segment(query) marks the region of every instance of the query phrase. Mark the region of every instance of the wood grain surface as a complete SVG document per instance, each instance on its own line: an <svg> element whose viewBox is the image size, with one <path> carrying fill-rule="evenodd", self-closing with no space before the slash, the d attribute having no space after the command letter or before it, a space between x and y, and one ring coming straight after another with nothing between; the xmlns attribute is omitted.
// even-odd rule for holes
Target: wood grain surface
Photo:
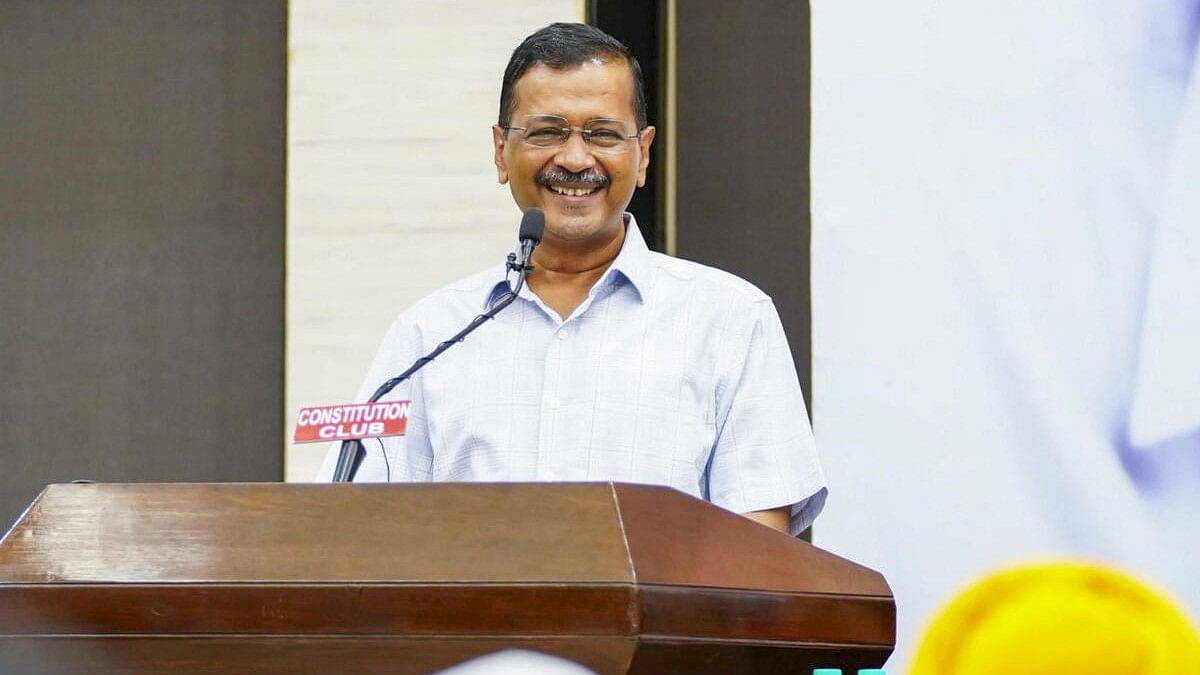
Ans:
<svg viewBox="0 0 1200 675"><path fill-rule="evenodd" d="M107 484L49 486L0 543L0 673L117 673L432 672L461 659L503 647L528 647L562 655L606 673L721 673L798 672L816 666L864 667L884 663L895 640L895 604L881 575L688 495L664 487L601 483L473 484L364 485L260 484Z"/></svg>

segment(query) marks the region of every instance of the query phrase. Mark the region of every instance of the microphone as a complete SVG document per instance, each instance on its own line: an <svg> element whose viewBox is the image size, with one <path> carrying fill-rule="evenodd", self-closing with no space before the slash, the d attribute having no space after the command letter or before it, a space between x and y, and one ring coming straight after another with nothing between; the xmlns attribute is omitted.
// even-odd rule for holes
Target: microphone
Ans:
<svg viewBox="0 0 1200 675"><path fill-rule="evenodd" d="M540 243L544 234L545 224L545 216L543 211L535 206L525 211L519 229L519 239L523 244L527 240L531 241L534 247Z"/></svg>
<svg viewBox="0 0 1200 675"><path fill-rule="evenodd" d="M508 254L507 269L518 272L516 284L493 306L485 312L475 317L464 329L439 345L430 353L416 360L407 370L383 383L366 402L374 403L452 346L462 341L472 332L484 323L493 318L516 299L524 284L526 274L534 268L530 263L533 251L543 238L545 226L545 215L541 209L531 208L524 211L519 230L520 252ZM342 441L332 482L351 482L366 454L360 438Z"/></svg>
<svg viewBox="0 0 1200 675"><path fill-rule="evenodd" d="M509 253L507 265L508 269L516 272L529 271L533 269L529 263L533 250L540 242L544 234L545 224L544 212L537 208L530 208L524 213L519 230L520 252L520 259L517 261L517 253ZM518 284L513 293L518 293L524 281L524 275L518 276Z"/></svg>

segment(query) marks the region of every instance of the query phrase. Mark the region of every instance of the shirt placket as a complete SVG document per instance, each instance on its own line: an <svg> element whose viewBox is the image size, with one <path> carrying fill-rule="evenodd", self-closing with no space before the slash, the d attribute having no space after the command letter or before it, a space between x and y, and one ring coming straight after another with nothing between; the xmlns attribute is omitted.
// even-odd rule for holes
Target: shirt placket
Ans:
<svg viewBox="0 0 1200 675"><path fill-rule="evenodd" d="M560 447L562 425L566 423L563 415L567 395L568 379L565 372L570 357L569 324L562 324L557 327L547 347L539 429L538 456L538 480L553 481L566 479L562 458L565 449Z"/></svg>

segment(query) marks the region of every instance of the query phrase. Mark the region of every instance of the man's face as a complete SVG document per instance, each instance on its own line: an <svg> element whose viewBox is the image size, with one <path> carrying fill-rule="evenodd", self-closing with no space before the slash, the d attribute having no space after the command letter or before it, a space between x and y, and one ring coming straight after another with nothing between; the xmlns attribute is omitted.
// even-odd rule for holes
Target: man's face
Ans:
<svg viewBox="0 0 1200 675"><path fill-rule="evenodd" d="M574 130L563 144L542 148L524 140L524 132L514 129L506 133L498 127L493 127L496 165L500 182L509 184L516 204L523 210L538 206L546 215L546 238L582 245L591 240L601 244L611 239L622 225L622 216L636 187L643 186L655 129L649 126L636 138L627 139L608 149L587 144L580 132ZM561 70L541 64L534 65L514 83L515 106L509 125L520 128L548 116L563 118L571 128L622 129L629 135L637 134L632 75L628 64L623 59L595 60Z"/></svg>

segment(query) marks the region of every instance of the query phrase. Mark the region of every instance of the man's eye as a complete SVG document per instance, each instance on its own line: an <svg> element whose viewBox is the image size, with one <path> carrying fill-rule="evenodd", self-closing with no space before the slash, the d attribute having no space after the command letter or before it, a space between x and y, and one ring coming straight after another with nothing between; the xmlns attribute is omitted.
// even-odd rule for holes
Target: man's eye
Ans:
<svg viewBox="0 0 1200 675"><path fill-rule="evenodd" d="M527 130L527 137L531 139L544 140L552 140L561 137L562 133L560 129L552 127L541 127Z"/></svg>
<svg viewBox="0 0 1200 675"><path fill-rule="evenodd" d="M602 145L611 145L619 143L623 140L623 136L615 130L605 129L595 129L590 132L592 142Z"/></svg>

